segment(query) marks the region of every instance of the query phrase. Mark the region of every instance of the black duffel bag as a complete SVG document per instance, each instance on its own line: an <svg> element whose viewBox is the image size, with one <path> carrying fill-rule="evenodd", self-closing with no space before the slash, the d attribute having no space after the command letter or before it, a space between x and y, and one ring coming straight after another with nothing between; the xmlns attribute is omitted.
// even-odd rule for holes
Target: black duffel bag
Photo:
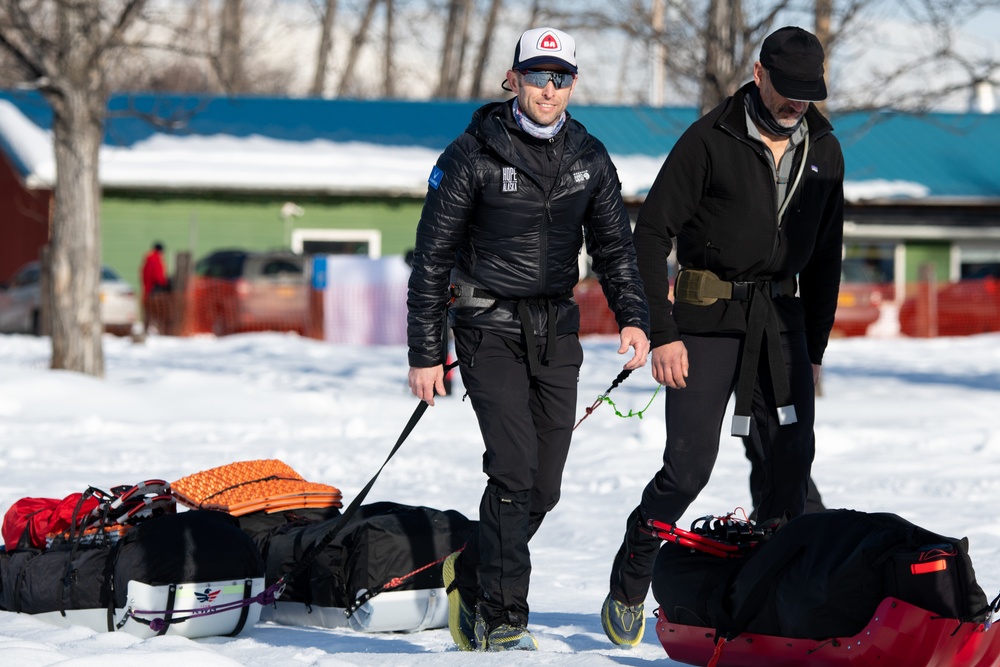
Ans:
<svg viewBox="0 0 1000 667"><path fill-rule="evenodd" d="M976 622L984 621L990 613L987 597L977 583L968 553L968 541L939 535L889 513L869 513L847 510L831 510L795 517L743 558L723 560L669 544L661 549L654 568L653 593L670 622L716 628L729 638L745 632L785 637L818 639L851 636L863 630L884 598L891 596L946 618Z"/></svg>
<svg viewBox="0 0 1000 667"><path fill-rule="evenodd" d="M287 578L281 602L297 602L323 607L352 608L363 593L374 594L393 582L392 590L422 590L441 587L441 563L434 563L463 546L477 524L455 510L444 510L386 502L361 505L352 518L297 577ZM339 516L318 520L308 513L298 511L285 513L287 520L255 518L254 514L239 518L243 529L250 533L264 557L266 565L266 583L270 585L293 570L314 544L323 540L339 521ZM397 585L393 580L404 577Z"/></svg>

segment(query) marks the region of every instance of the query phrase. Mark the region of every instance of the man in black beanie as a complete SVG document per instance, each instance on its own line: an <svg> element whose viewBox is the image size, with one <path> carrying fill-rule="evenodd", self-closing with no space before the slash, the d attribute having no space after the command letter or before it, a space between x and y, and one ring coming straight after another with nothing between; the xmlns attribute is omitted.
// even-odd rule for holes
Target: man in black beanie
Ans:
<svg viewBox="0 0 1000 667"><path fill-rule="evenodd" d="M692 125L673 147L639 212L634 238L640 271L651 309L652 376L666 387L666 444L662 467L644 489L640 503L628 518L624 539L612 566L609 594L602 609L603 628L615 644L627 646L640 642L644 627L643 611L660 542L647 528L649 519L675 524L708 482L718 454L720 432L730 396L737 395L731 435L744 438L753 467L751 482L758 524L769 524L804 513L814 451L815 385L834 319L839 290L843 228L843 155L828 120L810 103L826 99L823 49L815 36L799 27L784 27L767 36L753 68L753 80ZM680 269L670 303L667 258L675 245Z"/></svg>

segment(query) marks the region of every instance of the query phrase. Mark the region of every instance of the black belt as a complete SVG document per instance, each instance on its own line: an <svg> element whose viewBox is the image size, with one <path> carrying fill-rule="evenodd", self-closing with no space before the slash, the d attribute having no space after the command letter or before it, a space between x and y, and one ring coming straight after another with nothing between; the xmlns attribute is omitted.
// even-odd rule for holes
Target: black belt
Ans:
<svg viewBox="0 0 1000 667"><path fill-rule="evenodd" d="M536 377L540 369L540 363L537 352L537 343L528 308L529 305L545 306L547 315L546 347L545 358L546 362L554 354L557 346L556 303L574 298L572 290L556 297L528 297L513 299L501 299L483 289L459 284L452 284L449 289L452 301L462 297L486 299L496 302L504 301L509 303L513 303L521 323L521 328L525 338L526 352L531 377Z"/></svg>
<svg viewBox="0 0 1000 667"><path fill-rule="evenodd" d="M742 359L737 382L735 411L731 432L735 436L749 436L754 382L757 368L766 340L766 355L780 425L794 424L797 419L781 348L779 321L771 299L776 296L795 295L796 282L794 277L778 281L763 280L749 281L723 281L708 271L686 269L679 272L675 286L675 302L699 305L710 305L719 299L744 301L750 304Z"/></svg>

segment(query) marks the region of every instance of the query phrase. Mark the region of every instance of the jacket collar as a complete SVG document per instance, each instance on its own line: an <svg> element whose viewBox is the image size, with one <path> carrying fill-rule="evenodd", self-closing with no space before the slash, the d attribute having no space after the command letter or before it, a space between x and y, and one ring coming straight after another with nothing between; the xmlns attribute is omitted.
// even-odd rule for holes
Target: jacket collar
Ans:
<svg viewBox="0 0 1000 667"><path fill-rule="evenodd" d="M751 86L756 85L752 80L737 90L735 94L723 102L720 106L722 110L715 125L728 131L738 137L747 137L747 124L744 103L744 99ZM833 131L833 126L819 111L811 102L807 109L805 117L809 130L811 141L815 141L821 137Z"/></svg>
<svg viewBox="0 0 1000 667"><path fill-rule="evenodd" d="M522 133L521 141L535 140L518 128L512 114L512 99L501 102L488 103L475 111L466 132L474 136L497 152L510 158L515 152L509 135L514 132ZM589 137L583 125L575 121L567 109L566 122L562 131L565 136L565 156L575 155Z"/></svg>

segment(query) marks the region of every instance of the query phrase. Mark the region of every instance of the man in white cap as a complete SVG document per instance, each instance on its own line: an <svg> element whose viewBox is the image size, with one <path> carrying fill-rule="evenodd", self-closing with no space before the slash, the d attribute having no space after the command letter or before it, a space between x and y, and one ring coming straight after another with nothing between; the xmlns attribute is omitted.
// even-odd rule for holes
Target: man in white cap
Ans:
<svg viewBox="0 0 1000 667"><path fill-rule="evenodd" d="M538 644L528 630L529 540L557 501L575 419L578 378L583 356L578 336L580 314L572 292L578 280L578 254L584 241L620 329L620 355L635 350L625 369L642 367L648 350L648 308L636 264L629 219L620 192L618 174L604 146L565 112L578 76L574 39L562 31L545 27L526 31L519 39L503 85L517 96L510 101L487 104L476 111L466 131L450 144L435 164L417 231L408 298L409 385L414 394L433 406L434 394L444 395L440 326L446 312L453 330L462 379L476 413L485 445L483 469L489 479L480 504L478 529L461 552L450 555L443 567L452 637L461 650L535 650Z"/></svg>
<svg viewBox="0 0 1000 667"><path fill-rule="evenodd" d="M719 451L719 437L730 396L736 396L731 435L744 438L752 464L751 485L758 523L772 526L805 512L814 450L814 389L837 307L842 253L844 159L832 127L812 103L826 99L823 47L814 35L798 27L784 27L765 38L752 80L686 130L669 154L639 212L635 233L638 262L651 307L652 376L666 387L666 443L662 466L645 488L639 504L627 520L623 542L612 564L609 594L602 609L602 623L614 644L632 646L643 638L643 604L649 589L660 540L649 532L648 520L675 524L708 482ZM679 271L670 302L667 260L676 240Z"/></svg>

